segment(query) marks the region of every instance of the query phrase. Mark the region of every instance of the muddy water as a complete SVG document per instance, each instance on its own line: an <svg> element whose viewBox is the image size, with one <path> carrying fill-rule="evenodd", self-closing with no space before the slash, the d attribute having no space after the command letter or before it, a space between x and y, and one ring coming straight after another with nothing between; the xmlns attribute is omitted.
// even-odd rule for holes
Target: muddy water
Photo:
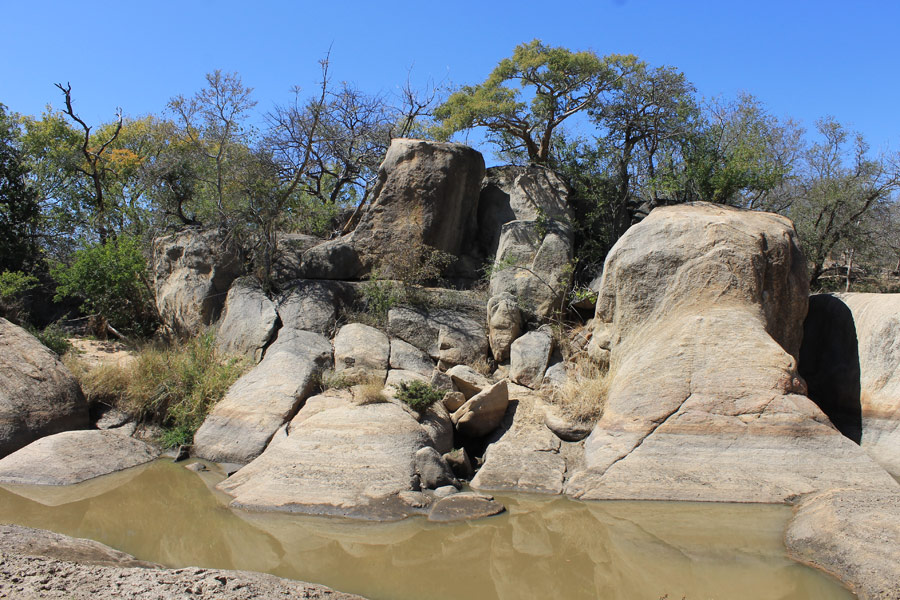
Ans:
<svg viewBox="0 0 900 600"><path fill-rule="evenodd" d="M523 496L497 496L509 509L505 515L457 525L436 525L419 518L388 524L363 523L323 518L232 511L225 505L227 499L210 489L222 477L210 472L198 475L166 460L68 488L8 487L0 490L0 522L21 524L94 539L144 559L172 566L201 566L261 571L322 584L377 600L440 599L493 600L549 599L670 600L848 599L854 597L832 579L786 558L781 538L791 510L774 506L618 502L588 503Z"/></svg>

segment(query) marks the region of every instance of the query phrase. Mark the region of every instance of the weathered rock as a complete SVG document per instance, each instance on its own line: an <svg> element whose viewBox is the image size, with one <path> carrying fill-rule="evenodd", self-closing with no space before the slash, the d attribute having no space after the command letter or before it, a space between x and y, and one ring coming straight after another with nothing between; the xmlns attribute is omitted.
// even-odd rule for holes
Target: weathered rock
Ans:
<svg viewBox="0 0 900 600"><path fill-rule="evenodd" d="M471 479L475 473L469 456L467 452L464 448L459 448L446 453L442 456L450 467L454 475L460 479L467 480Z"/></svg>
<svg viewBox="0 0 900 600"><path fill-rule="evenodd" d="M505 511L505 507L490 496L467 492L452 495L438 500L432 507L428 517L428 521L439 522L450 522L482 518L499 514Z"/></svg>
<svg viewBox="0 0 900 600"><path fill-rule="evenodd" d="M390 367L393 369L399 369L416 372L426 377L426 381L430 381L435 365L434 361L424 352L411 344L399 339L392 339L390 342Z"/></svg>
<svg viewBox="0 0 900 600"><path fill-rule="evenodd" d="M587 437L593 431L593 424L570 420L562 417L558 414L550 407L544 404L543 408L544 412L544 422L547 428L563 441L574 442L580 441Z"/></svg>
<svg viewBox="0 0 900 600"><path fill-rule="evenodd" d="M442 404L449 412L454 412L464 404L467 399L462 392L454 391L447 391L442 400Z"/></svg>
<svg viewBox="0 0 900 600"><path fill-rule="evenodd" d="M432 372L430 384L436 389L444 392L455 391L452 380L449 375L437 369Z"/></svg>
<svg viewBox="0 0 900 600"><path fill-rule="evenodd" d="M273 301L268 298L258 284L248 278L241 278L234 282L227 295L224 312L216 334L216 346L222 352L249 356L257 363L262 359L263 351L274 335L277 329L278 315Z"/></svg>
<svg viewBox="0 0 900 600"><path fill-rule="evenodd" d="M124 598L139 600L157 600L189 597L198 600L266 600L278 597L304 598L311 600L364 600L360 597L336 592L323 586L288 580L261 573L198 568L162 569L96 542L18 526L6 525L0 529L0 597L26 600L39 599L80 600L110 600Z"/></svg>
<svg viewBox="0 0 900 600"><path fill-rule="evenodd" d="M804 328L805 333L800 358L800 372L809 384L809 394L842 432L861 445L866 452L895 476L900 476L900 294L874 294L851 293L813 296L810 300L810 310Z"/></svg>
<svg viewBox="0 0 900 600"><path fill-rule="evenodd" d="M298 278L307 279L341 280L357 280L364 276L367 271L352 243L344 238L324 242L305 251L302 257L298 274Z"/></svg>
<svg viewBox="0 0 900 600"><path fill-rule="evenodd" d="M331 338L339 310L351 306L355 298L355 291L351 285L345 282L331 281L299 280L292 282L285 292L279 299L277 311L284 327L315 332Z"/></svg>
<svg viewBox="0 0 900 600"><path fill-rule="evenodd" d="M564 183L557 175L547 168L535 165L525 167L515 166L494 167L487 169L478 206L479 236L485 256L497 255L503 225L515 220L534 221L541 219L571 224L572 219L568 204L568 191Z"/></svg>
<svg viewBox="0 0 900 600"><path fill-rule="evenodd" d="M385 381L385 386L389 391L391 388L398 389L401 383L408 383L412 381L420 381L427 384L430 380L429 378L417 372L399 369L392 369L387 372L387 377Z"/></svg>
<svg viewBox="0 0 900 600"><path fill-rule="evenodd" d="M409 514L409 507L397 498L400 492L412 490L415 477L415 455L418 450L432 443L426 431L403 407L393 403L355 405L346 393L333 391L310 398L290 423L279 431L261 456L220 484L219 488L235 497L233 505L250 509L338 515L356 518L388 520L402 518Z"/></svg>
<svg viewBox="0 0 900 600"><path fill-rule="evenodd" d="M806 269L794 228L788 220L776 215L701 204L659 208L619 239L607 258L597 309L592 345L595 356L609 359L613 377L602 418L585 444L585 466L568 483L566 493L585 499L651 499L762 502L783 502L797 495L848 485L866 489L884 489L897 484L853 443L839 433L809 398L795 367L807 302Z"/></svg>
<svg viewBox="0 0 900 600"><path fill-rule="evenodd" d="M512 294L505 292L490 298L487 304L487 313L490 347L495 360L502 363L509 358L510 346L522 334L522 316L515 298Z"/></svg>
<svg viewBox="0 0 900 600"><path fill-rule="evenodd" d="M460 434L468 437L477 438L486 435L495 429L502 420L509 402L507 381L503 380L485 389L468 400L456 411L451 416L453 422Z"/></svg>
<svg viewBox="0 0 900 600"><path fill-rule="evenodd" d="M132 421L132 417L127 413L112 407L106 407L99 405L102 409L102 412L96 420L95 425L96 429L113 429L122 427Z"/></svg>
<svg viewBox="0 0 900 600"><path fill-rule="evenodd" d="M430 437L432 447L442 454L452 450L454 441L454 428L449 411L439 401L429 406L420 419L420 423Z"/></svg>
<svg viewBox="0 0 900 600"><path fill-rule="evenodd" d="M194 229L186 229L180 232L155 239L153 245L153 270L155 281L156 304L163 321L171 330L180 335L193 336L218 319L230 284L241 274L241 263L236 250L219 232Z"/></svg>
<svg viewBox="0 0 900 600"><path fill-rule="evenodd" d="M109 565L125 567L136 567L151 568L158 565L138 560L132 556L95 541L87 539L71 537L49 531L11 524L9 525L0 525L0 551L4 556L15 555L37 556L92 565Z"/></svg>
<svg viewBox="0 0 900 600"><path fill-rule="evenodd" d="M352 323L341 327L334 339L334 349L335 371L339 372L350 369L384 373L389 369L390 346L389 338L382 332L372 327L358 323Z"/></svg>
<svg viewBox="0 0 900 600"><path fill-rule="evenodd" d="M498 441L488 446L484 458L485 462L472 481L473 488L482 490L503 491L516 491L547 494L559 494L563 491L567 465L565 457L560 453L561 443L554 435L545 429L523 429L505 435Z"/></svg>
<svg viewBox="0 0 900 600"><path fill-rule="evenodd" d="M160 455L158 450L144 442L106 430L79 430L59 433L39 439L0 460L0 482L14 484L69 485L146 463Z"/></svg>
<svg viewBox="0 0 900 600"><path fill-rule="evenodd" d="M459 491L456 486L450 485L446 485L435 489L433 492L433 498L438 499L445 498L451 495L458 493Z"/></svg>
<svg viewBox="0 0 900 600"><path fill-rule="evenodd" d="M541 387L547 387L551 389L559 389L564 385L568 377L566 369L565 362L561 361L549 366L545 372L541 383Z"/></svg>
<svg viewBox="0 0 900 600"><path fill-rule="evenodd" d="M393 139L380 167L370 206L349 238L368 268L383 265L388 268L397 261L398 253L408 253L425 246L458 256L470 251L477 228L477 208L481 184L484 174L484 160L480 153L465 145L408 139Z"/></svg>
<svg viewBox="0 0 900 600"><path fill-rule="evenodd" d="M56 355L23 329L0 317L0 457L23 447L37 438L67 430L86 428L89 423L89 413L87 404L77 382L59 360Z"/></svg>
<svg viewBox="0 0 900 600"><path fill-rule="evenodd" d="M876 493L847 490L832 491L804 499L798 507L785 535L785 542L789 553L796 560L819 567L837 577L850 587L861 600L897 600L900 596L900 485L895 492Z"/></svg>
<svg viewBox="0 0 900 600"><path fill-rule="evenodd" d="M550 334L542 328L538 330L529 332L515 340L512 344L510 355L510 379L519 384L534 389L540 387L549 362L553 347L553 340Z"/></svg>
<svg viewBox="0 0 900 600"><path fill-rule="evenodd" d="M472 368L465 365L457 365L448 370L447 373L449 375L454 386L468 399L476 395L486 388L492 385L489 379L476 371Z"/></svg>
<svg viewBox="0 0 900 600"><path fill-rule="evenodd" d="M449 465L438 451L431 447L423 447L415 453L415 468L416 472L419 476L420 484L423 489L435 489L447 485L457 485L457 482Z"/></svg>
<svg viewBox="0 0 900 600"><path fill-rule="evenodd" d="M275 282L282 283L302 278L302 263L303 255L311 248L323 243L322 239L314 236L298 233L279 232L277 238L277 248L272 267L272 276Z"/></svg>
<svg viewBox="0 0 900 600"><path fill-rule="evenodd" d="M261 454L272 436L285 421L293 417L304 401L313 391L323 371L331 365L331 344L327 339L317 333L281 328L277 339L268 349L262 362L232 385L222 400L216 405L195 435L194 450L197 456L216 462L247 463Z"/></svg>
<svg viewBox="0 0 900 600"><path fill-rule="evenodd" d="M430 310L399 307L390 310L388 316L390 333L427 353L432 358L441 362L442 368L448 368L458 364L470 363L487 356L489 346L483 324L459 312L442 309Z"/></svg>

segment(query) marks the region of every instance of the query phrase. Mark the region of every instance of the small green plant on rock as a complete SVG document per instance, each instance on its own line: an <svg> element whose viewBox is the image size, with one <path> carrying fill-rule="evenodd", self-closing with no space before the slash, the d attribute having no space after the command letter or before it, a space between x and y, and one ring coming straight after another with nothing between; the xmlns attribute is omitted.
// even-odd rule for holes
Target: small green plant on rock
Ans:
<svg viewBox="0 0 900 600"><path fill-rule="evenodd" d="M396 397L418 412L423 411L433 404L443 398L443 393L433 387L430 384L415 380L413 381L400 383L397 388Z"/></svg>

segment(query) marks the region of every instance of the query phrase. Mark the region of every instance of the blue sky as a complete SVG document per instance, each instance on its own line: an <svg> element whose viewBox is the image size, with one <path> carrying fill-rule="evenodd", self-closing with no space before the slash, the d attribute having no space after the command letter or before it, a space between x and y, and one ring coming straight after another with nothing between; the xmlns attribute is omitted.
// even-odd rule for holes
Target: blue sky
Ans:
<svg viewBox="0 0 900 600"><path fill-rule="evenodd" d="M158 0L153 2L43 1L0 0L0 101L19 113L38 114L48 102L61 105L53 82L71 82L77 110L89 123L111 119L118 105L130 116L162 111L168 98L200 89L205 73L214 69L237 71L254 90L259 112L289 101L291 85L314 89L319 60L330 47L333 79L352 81L365 91L389 93L404 81L410 66L414 83L430 79L460 84L477 83L518 44L537 37L550 44L607 53L633 53L653 65L671 65L683 71L703 95L733 97L741 90L756 94L776 116L792 116L812 130L816 118L829 114L863 132L874 148L900 150L900 128L897 121L900 61L896 30L900 19L900 1L741 1L635 0L553 1L357 2Z"/></svg>

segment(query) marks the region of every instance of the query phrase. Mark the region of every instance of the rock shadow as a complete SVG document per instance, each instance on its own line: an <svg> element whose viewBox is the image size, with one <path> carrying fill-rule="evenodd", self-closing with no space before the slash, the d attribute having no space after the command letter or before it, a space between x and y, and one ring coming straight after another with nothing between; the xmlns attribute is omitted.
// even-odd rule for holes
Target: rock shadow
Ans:
<svg viewBox="0 0 900 600"><path fill-rule="evenodd" d="M799 355L799 373L807 382L809 396L821 409L842 434L859 444L861 439L862 427L860 392L860 368L857 336L853 316L848 306L837 297L826 294L810 296L808 315L804 323L804 333Z"/></svg>

